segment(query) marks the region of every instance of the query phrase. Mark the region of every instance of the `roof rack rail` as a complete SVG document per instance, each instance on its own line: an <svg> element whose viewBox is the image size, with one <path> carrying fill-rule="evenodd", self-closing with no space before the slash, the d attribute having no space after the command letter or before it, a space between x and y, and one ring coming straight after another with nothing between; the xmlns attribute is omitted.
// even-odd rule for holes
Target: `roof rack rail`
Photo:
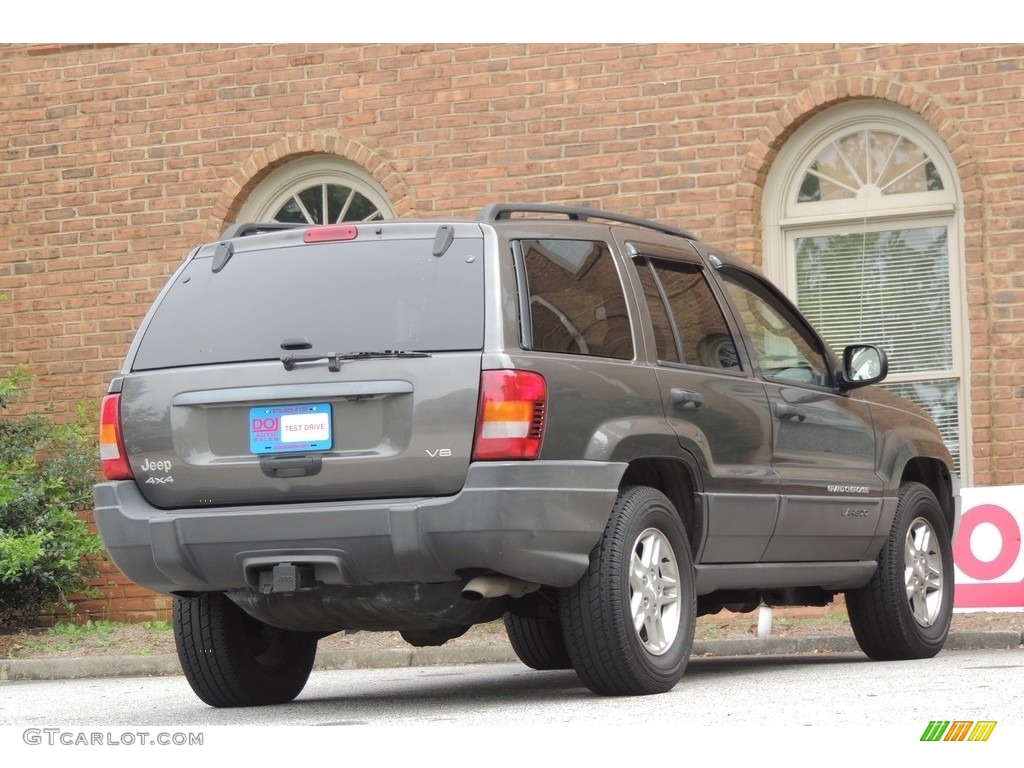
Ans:
<svg viewBox="0 0 1024 768"><path fill-rule="evenodd" d="M565 216L570 220L583 221L598 219L627 224L693 240L698 240L697 236L688 231L646 219L592 208L544 204L522 203L492 203L485 206L478 215L478 221L495 221L512 219L512 213L541 213Z"/></svg>
<svg viewBox="0 0 1024 768"><path fill-rule="evenodd" d="M241 222L230 225L222 234L219 239L224 240L269 232L289 229L309 227L311 225L304 223L280 222Z"/></svg>

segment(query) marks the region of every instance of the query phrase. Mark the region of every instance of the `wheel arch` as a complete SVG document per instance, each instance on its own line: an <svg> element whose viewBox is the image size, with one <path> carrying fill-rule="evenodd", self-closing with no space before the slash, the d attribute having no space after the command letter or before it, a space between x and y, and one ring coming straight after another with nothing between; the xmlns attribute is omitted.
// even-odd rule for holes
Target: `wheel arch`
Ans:
<svg viewBox="0 0 1024 768"><path fill-rule="evenodd" d="M904 465L900 478L900 485L909 482L918 482L926 486L934 493L942 508L944 518L951 533L955 530L957 511L956 497L959 491L955 486L954 478L948 467L942 462L936 459L920 456L912 458Z"/></svg>
<svg viewBox="0 0 1024 768"><path fill-rule="evenodd" d="M700 475L695 461L684 454L683 456L659 456L636 458L630 462L620 482L620 489L630 486L647 486L659 490L670 500L680 517L686 530L691 552L694 558L703 532L703 523L696 501Z"/></svg>

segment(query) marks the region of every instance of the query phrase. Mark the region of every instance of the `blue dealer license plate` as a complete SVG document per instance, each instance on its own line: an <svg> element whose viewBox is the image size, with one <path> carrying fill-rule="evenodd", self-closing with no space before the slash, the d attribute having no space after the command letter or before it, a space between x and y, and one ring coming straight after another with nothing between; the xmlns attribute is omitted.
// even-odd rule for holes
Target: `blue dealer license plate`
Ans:
<svg viewBox="0 0 1024 768"><path fill-rule="evenodd" d="M302 451L326 451L332 447L331 405L326 403L263 406L251 408L249 412L249 429L250 451L255 454L267 454Z"/></svg>

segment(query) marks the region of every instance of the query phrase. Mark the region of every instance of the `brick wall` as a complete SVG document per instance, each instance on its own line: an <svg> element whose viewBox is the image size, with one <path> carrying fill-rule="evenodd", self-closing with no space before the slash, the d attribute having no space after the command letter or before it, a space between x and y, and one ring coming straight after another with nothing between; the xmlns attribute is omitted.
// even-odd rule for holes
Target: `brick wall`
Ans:
<svg viewBox="0 0 1024 768"><path fill-rule="evenodd" d="M596 205L675 223L757 264L761 247L760 189L784 139L809 116L849 98L877 98L899 103L922 116L947 145L960 175L964 201L975 485L1024 483L1024 236L1024 201L1020 181L1024 166L1024 45L493 45L135 45L100 46L0 45L0 374L22 362L37 376L36 399L67 415L81 398L95 403L115 371L150 300L193 244L219 234L263 174L287 159L309 152L335 153L359 163L380 182L400 215L473 214L487 201L511 199ZM147 616L160 607L112 573L111 599L93 607L120 616Z"/></svg>

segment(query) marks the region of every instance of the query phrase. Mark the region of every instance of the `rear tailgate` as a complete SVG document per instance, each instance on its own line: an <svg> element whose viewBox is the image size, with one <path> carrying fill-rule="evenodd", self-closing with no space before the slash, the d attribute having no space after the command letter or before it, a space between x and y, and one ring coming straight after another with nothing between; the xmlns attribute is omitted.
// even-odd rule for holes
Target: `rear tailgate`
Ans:
<svg viewBox="0 0 1024 768"><path fill-rule="evenodd" d="M152 505L165 508L455 494L464 484L470 459L478 404L483 324L483 242L475 225L459 225L452 240L436 237L438 225L363 224L354 239L305 245L299 232L235 240L230 255L209 246L180 271L147 319L121 384L121 421L126 450L139 487Z"/></svg>

